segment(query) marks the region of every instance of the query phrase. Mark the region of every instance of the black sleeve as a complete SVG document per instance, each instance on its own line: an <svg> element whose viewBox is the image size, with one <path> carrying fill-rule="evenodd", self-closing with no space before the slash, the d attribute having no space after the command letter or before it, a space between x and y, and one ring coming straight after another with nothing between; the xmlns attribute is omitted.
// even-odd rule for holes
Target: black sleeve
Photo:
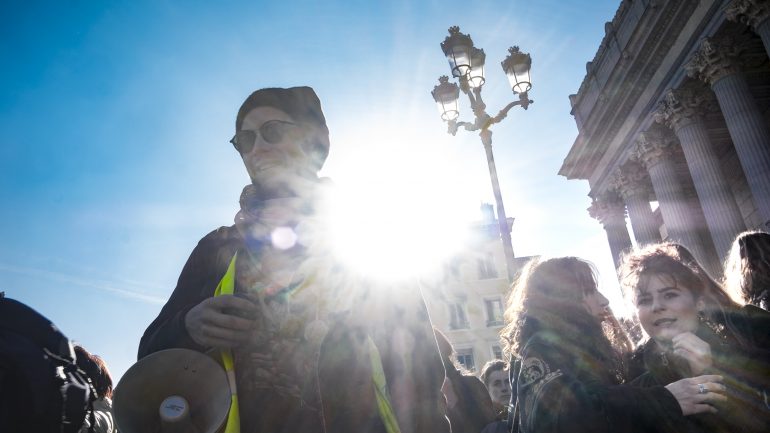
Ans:
<svg viewBox="0 0 770 433"><path fill-rule="evenodd" d="M770 313L754 306L748 304L739 310L727 314L729 328L740 341L730 342L726 340L711 344L713 364L707 373L723 375L723 383L727 388L728 406L727 410L734 414L736 419L740 416L753 418L764 423L765 426L770 426L770 407L768 407L766 396L770 393L770 342Z"/></svg>
<svg viewBox="0 0 770 433"><path fill-rule="evenodd" d="M393 394L394 405L402 407L398 414L408 419L398 419L402 426L402 431L442 433L449 433L450 429L445 412L440 403L444 398L441 388L445 377L444 368L426 306L419 287L398 287L398 292L386 296L387 290L381 291L382 301L377 303L389 312L378 320L380 332L375 332L375 340L382 353L385 372L391 391L401 390L400 395Z"/></svg>
<svg viewBox="0 0 770 433"><path fill-rule="evenodd" d="M756 347L743 348L726 346L715 350L712 346L713 366L707 373L721 375L726 389L727 402L715 405L720 412L729 413L731 418L745 427L750 431L766 431L770 426L770 407L767 402L770 394L770 355L767 350Z"/></svg>
<svg viewBox="0 0 770 433"><path fill-rule="evenodd" d="M563 371L563 367L547 347L536 345L528 345L522 354L521 366L517 380L517 389L520 430L530 433L554 433L568 431L575 433L602 432L608 431L608 425L601 413L601 409L595 403L584 386L573 377Z"/></svg>
<svg viewBox="0 0 770 433"><path fill-rule="evenodd" d="M673 396L664 387L638 388L627 385L611 385L600 383L583 383L563 366L559 358L551 355L552 350L542 345L529 345L522 355L521 368L517 382L518 407L522 430L531 433L552 433L568 431L575 433L589 433L615 431L662 431L661 422L676 424L682 417L680 408Z"/></svg>
<svg viewBox="0 0 770 433"><path fill-rule="evenodd" d="M682 432L687 422L681 411L681 407L675 397L663 386L656 385L644 388L627 385L618 385L597 389L599 397L606 409L610 422L616 425L630 422L637 430L663 432Z"/></svg>
<svg viewBox="0 0 770 433"><path fill-rule="evenodd" d="M187 332L184 321L187 313L190 309L209 297L213 296L217 283L224 273L229 259L236 250L226 241L229 234L227 228L221 228L203 238L198 244L189 257L179 277L176 288L156 319L147 328L140 342L138 353L138 360L157 351L172 348L185 348L204 352L205 348L194 342Z"/></svg>
<svg viewBox="0 0 770 433"><path fill-rule="evenodd" d="M770 351L754 347L747 348L725 347L713 352L713 366L709 369L708 374L718 374L724 377L726 385L749 389L764 390L770 390Z"/></svg>
<svg viewBox="0 0 770 433"><path fill-rule="evenodd" d="M737 332L749 339L752 346L765 351L770 351L770 312L752 305L745 305L740 310L736 317L732 315L730 321L732 326L737 326Z"/></svg>
<svg viewBox="0 0 770 433"><path fill-rule="evenodd" d="M329 335L324 339L319 357L319 382L322 396L323 414L328 432L384 431L372 384L373 371L368 342L369 338L377 348L387 384L388 396L401 433L450 433L450 428L442 402L444 398L441 389L444 378L444 369L425 305L418 290L394 292L391 288L372 286L361 291L368 294L360 299L350 314L330 327Z"/></svg>

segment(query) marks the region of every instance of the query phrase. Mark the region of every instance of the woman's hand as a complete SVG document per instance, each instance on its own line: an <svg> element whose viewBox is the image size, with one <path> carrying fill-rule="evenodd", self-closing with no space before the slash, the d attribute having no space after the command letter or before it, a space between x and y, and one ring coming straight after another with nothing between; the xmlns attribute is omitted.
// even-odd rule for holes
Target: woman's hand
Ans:
<svg viewBox="0 0 770 433"><path fill-rule="evenodd" d="M224 348L232 348L247 340L256 324L255 319L248 319L243 317L255 317L257 306L252 302L244 298L232 295L222 295L208 298L189 310L185 317L185 326L189 335L196 343L205 347Z"/></svg>
<svg viewBox="0 0 770 433"><path fill-rule="evenodd" d="M691 332L684 332L673 337L672 341L673 345L673 353L678 356L686 360L689 364L692 376L702 375L713 363L710 345Z"/></svg>
<svg viewBox="0 0 770 433"><path fill-rule="evenodd" d="M722 376L714 375L705 375L691 378L686 378L670 384L665 387L677 400L684 415L689 415L706 412L716 413L717 409L710 404L718 401L725 401L727 398L721 393L726 389L722 382Z"/></svg>

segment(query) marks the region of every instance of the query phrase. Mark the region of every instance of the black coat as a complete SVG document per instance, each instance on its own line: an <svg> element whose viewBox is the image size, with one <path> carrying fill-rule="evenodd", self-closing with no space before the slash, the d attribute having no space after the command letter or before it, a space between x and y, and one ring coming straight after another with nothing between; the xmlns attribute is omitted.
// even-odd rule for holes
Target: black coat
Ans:
<svg viewBox="0 0 770 433"><path fill-rule="evenodd" d="M687 417L687 431L709 433L725 433L730 432L757 433L770 431L770 410L767 405L767 392L770 388L770 352L767 345L770 340L770 313L750 305L726 315L729 326L717 333L702 324L695 334L711 346L713 366L703 374L717 374L723 377L728 401L715 403L718 414L704 413ZM669 353L661 352L651 339L638 348L631 357L629 367L632 377L637 376L631 384L645 387L662 386L692 376L687 362Z"/></svg>
<svg viewBox="0 0 770 433"><path fill-rule="evenodd" d="M644 389L627 385L616 385L606 372L597 372L597 366L592 364L590 358L566 350L559 337L545 331L541 331L532 336L521 351L521 365L514 368L519 371L516 378L514 394L518 396L517 408L519 421L519 431L523 433L553 433L656 432L677 432L682 419L680 407L673 395L661 386Z"/></svg>
<svg viewBox="0 0 770 433"><path fill-rule="evenodd" d="M294 286L266 297L279 311L285 304L287 309L277 312L282 324L278 336L265 331L244 347L234 349L241 417L242 433L283 432L324 433L345 433L386 432L378 411L372 376L369 341L373 341L379 352L393 405L408 403L407 416L397 419L403 433L447 433L449 429L440 401L444 372L427 312L418 288L398 289L396 294L356 280L355 293L348 298L349 308L338 308L324 317L329 332L315 346L307 341L307 322L300 322L303 312L291 310L289 299L298 295ZM208 349L195 343L186 331L184 319L190 309L213 294L233 255L237 252L235 292L248 292L251 277L260 265L261 251L270 247L252 239L245 239L234 225L215 230L200 241L183 268L174 292L158 316L146 330L139 346L139 358L166 348L187 348L203 352ZM309 254L301 246L286 253L302 261ZM265 367L254 361L255 353L270 358ZM259 324L268 324L267 317L258 317ZM339 284L351 284L350 280L341 280Z"/></svg>
<svg viewBox="0 0 770 433"><path fill-rule="evenodd" d="M455 406L447 410L447 415L451 425L452 433L479 433L484 427L495 419L495 413L487 388L481 380L473 375L462 375L451 364L448 368L455 371L447 371L447 376L450 380L458 400Z"/></svg>

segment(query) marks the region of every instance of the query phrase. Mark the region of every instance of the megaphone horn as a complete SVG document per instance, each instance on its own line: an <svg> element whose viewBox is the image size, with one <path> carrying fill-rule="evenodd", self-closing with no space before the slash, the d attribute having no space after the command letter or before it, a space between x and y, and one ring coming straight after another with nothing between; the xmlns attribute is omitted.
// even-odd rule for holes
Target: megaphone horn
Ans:
<svg viewBox="0 0 770 433"><path fill-rule="evenodd" d="M169 349L154 353L140 360L128 369L119 382L114 392L113 405L114 416L118 429L122 433L145 433L149 432L168 433L186 432L203 433L215 433L221 429L226 421L231 401L230 389L225 371L216 361L204 354L186 349Z"/></svg>

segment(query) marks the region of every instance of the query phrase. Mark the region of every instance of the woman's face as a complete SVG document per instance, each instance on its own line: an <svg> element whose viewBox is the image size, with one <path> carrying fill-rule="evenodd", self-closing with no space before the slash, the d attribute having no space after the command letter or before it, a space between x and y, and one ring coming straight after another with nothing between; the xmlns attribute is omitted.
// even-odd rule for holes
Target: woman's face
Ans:
<svg viewBox="0 0 770 433"><path fill-rule="evenodd" d="M609 302L603 294L597 290L584 295L583 304L589 314L590 314L601 321L605 319L610 313L608 309Z"/></svg>
<svg viewBox="0 0 770 433"><path fill-rule="evenodd" d="M703 301L695 296L691 288L678 283L670 276L663 274L654 274L649 277L646 286L637 288L635 304L640 323L647 334L662 346L670 346L674 336L687 332L695 332L699 324L698 314L704 307Z"/></svg>
<svg viewBox="0 0 770 433"><path fill-rule="evenodd" d="M307 135L291 116L279 109L268 106L261 106L251 110L243 119L241 130L259 131L266 124L277 122L281 124L282 133L278 142L274 143L267 142L260 131L257 136L253 146L248 152L240 154L251 179L255 182L267 188L277 185L291 184L298 173L306 171L311 164L309 156L305 152L303 146L304 141L308 139Z"/></svg>

